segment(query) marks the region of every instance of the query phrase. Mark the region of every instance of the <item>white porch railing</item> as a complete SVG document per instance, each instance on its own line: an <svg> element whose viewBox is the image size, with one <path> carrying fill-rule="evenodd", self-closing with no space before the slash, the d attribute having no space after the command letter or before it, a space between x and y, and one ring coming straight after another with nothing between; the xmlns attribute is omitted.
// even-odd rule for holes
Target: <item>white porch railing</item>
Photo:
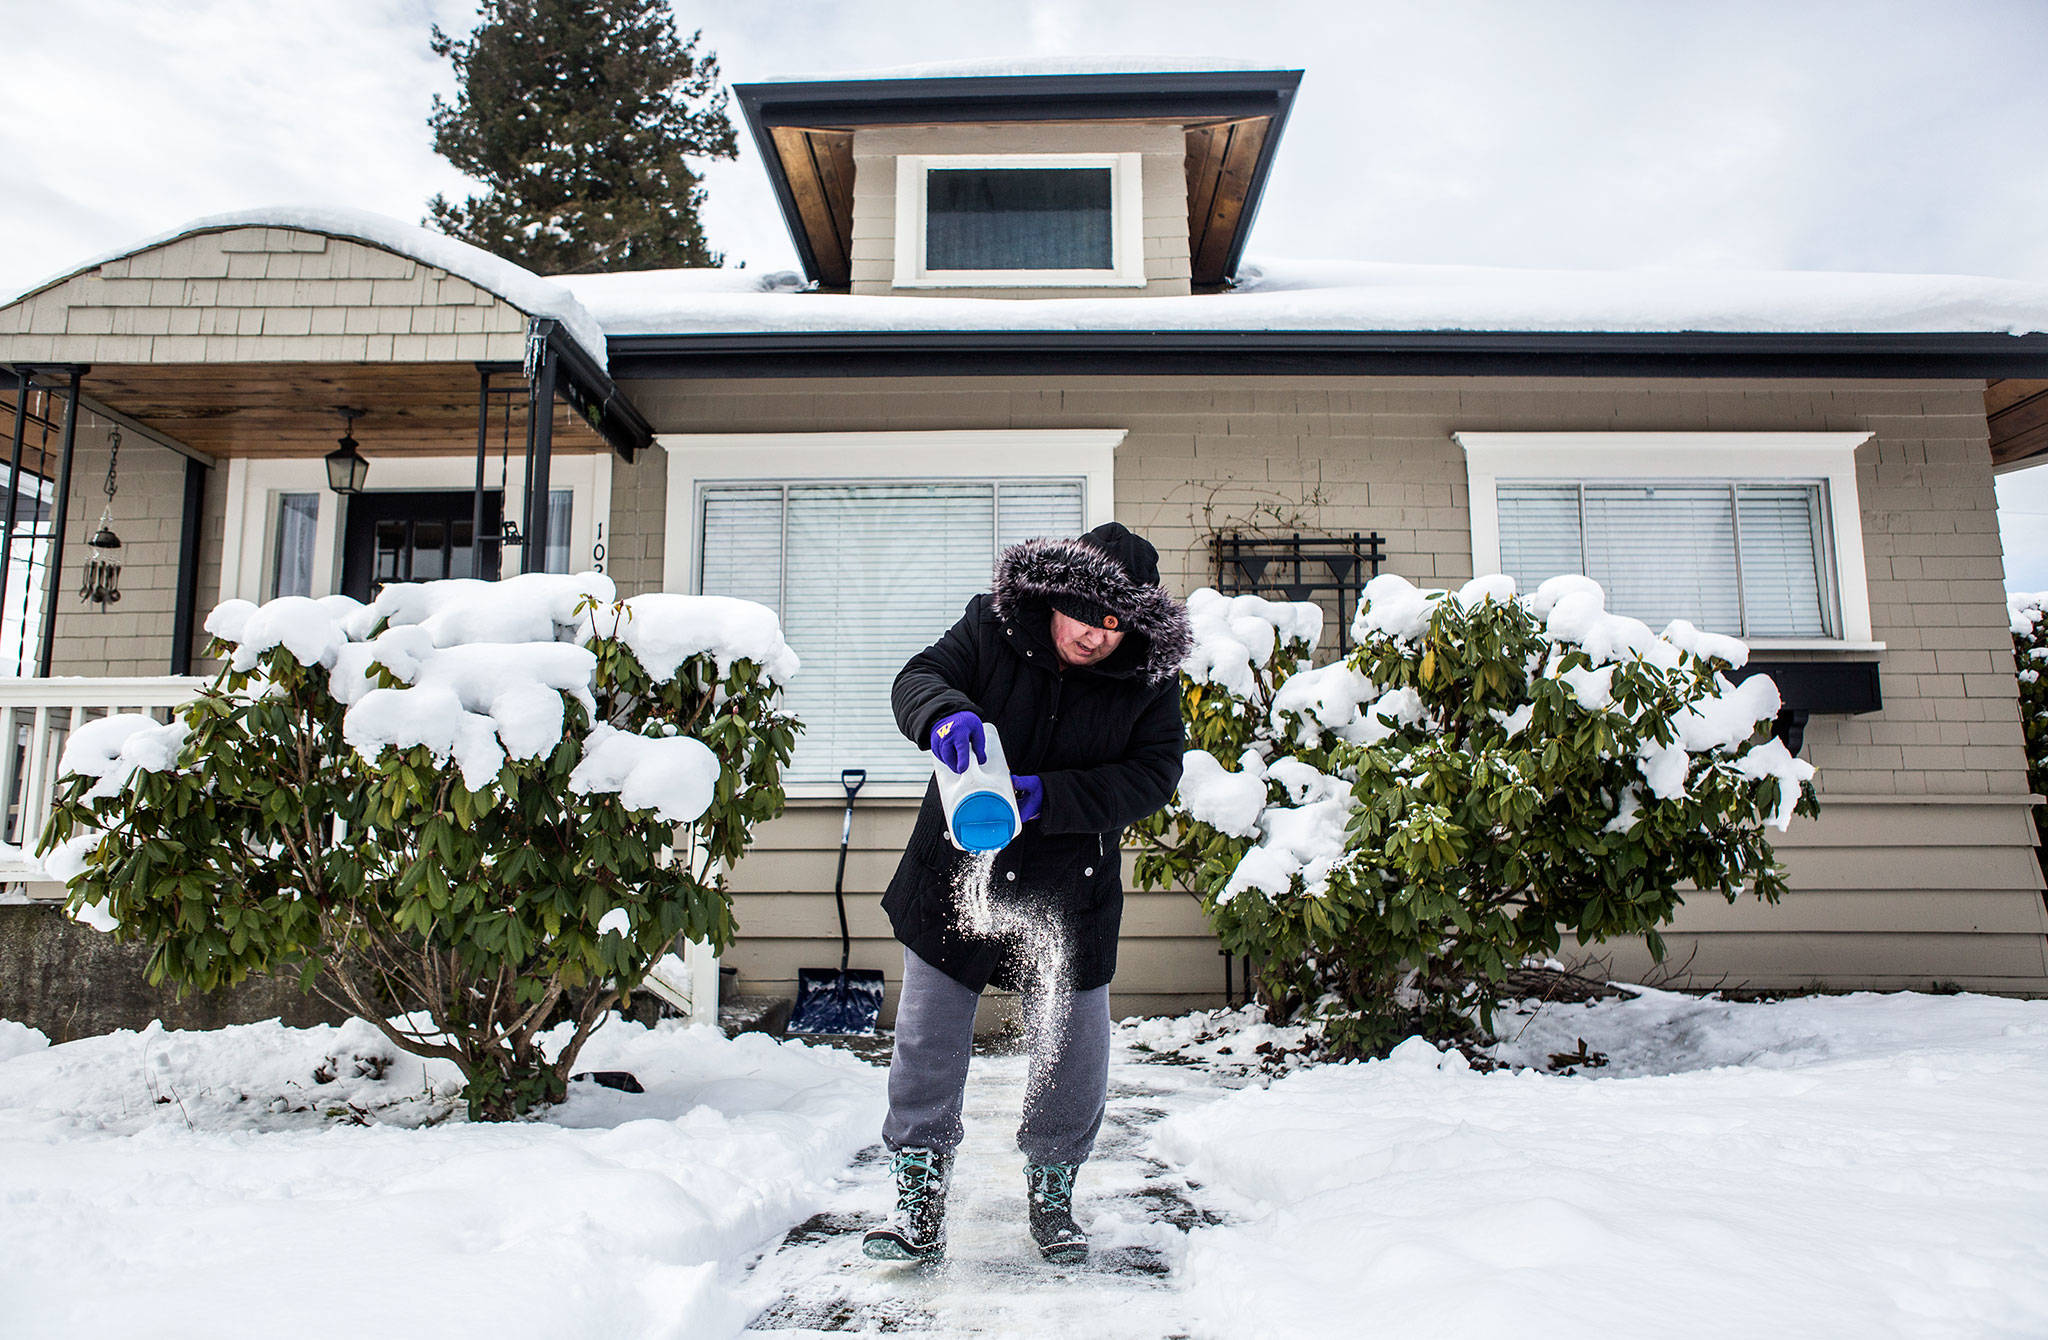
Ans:
<svg viewBox="0 0 2048 1340"><path fill-rule="evenodd" d="M0 852L0 886L14 887L29 898L62 899L64 886L49 877L32 855L47 821L63 751L72 730L86 721L117 713L143 713L168 722L172 710L198 696L208 677L120 677L0 678L0 834L19 854ZM699 1022L717 1021L720 959L704 943L689 943L677 947L687 970L687 980L650 980L649 988ZM682 858L702 870L697 852L686 847Z"/></svg>
<svg viewBox="0 0 2048 1340"><path fill-rule="evenodd" d="M0 855L0 883L17 884L31 897L61 897L61 886L48 878L32 855L49 814L62 752L72 730L88 720L119 713L144 713L168 722L171 710L191 700L209 680L202 677L119 677L0 678L0 833L0 837L21 853Z"/></svg>

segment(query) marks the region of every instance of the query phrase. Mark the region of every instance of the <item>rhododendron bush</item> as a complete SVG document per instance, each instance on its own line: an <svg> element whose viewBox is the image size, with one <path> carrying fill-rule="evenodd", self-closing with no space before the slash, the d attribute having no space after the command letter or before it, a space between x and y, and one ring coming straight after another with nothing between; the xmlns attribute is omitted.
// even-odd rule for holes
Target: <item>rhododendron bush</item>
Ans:
<svg viewBox="0 0 2048 1340"><path fill-rule="evenodd" d="M258 973L285 972L412 1052L460 1067L472 1117L507 1118L558 1098L585 1038L680 937L725 946L734 930L722 869L746 849L753 826L782 810L781 774L799 726L774 703L796 664L771 610L739 600L655 594L619 601L608 577L588 573L388 585L369 606L343 597L223 603L206 623L224 667L212 686L165 724L128 714L87 722L71 735L43 851L80 921L151 946L149 980L207 991ZM575 1024L567 1044L547 1055L540 1032L563 1017Z"/></svg>
<svg viewBox="0 0 2048 1340"><path fill-rule="evenodd" d="M1342 661L1310 667L1322 625L1318 607L1199 590L1189 600L1197 645L1181 669L1191 748L1175 803L1139 829L1138 880L1196 891L1227 952L1249 958L1258 995L1270 1010L1321 1019L1328 1044L1343 1054L1377 1053L1417 1028L1441 1039L1488 1028L1506 975L1531 956L1557 953L1563 940L1643 936L1654 955L1687 887L1733 898L1745 890L1773 902L1786 886L1764 831L1818 811L1808 766L1771 735L1780 697L1767 676L1730 682L1748 655L1742 643L1675 621L1661 633L1606 610L1602 589L1584 577L1560 577L1523 596L1506 576L1479 578L1455 592L1426 591L1386 574L1367 584L1351 631L1356 648Z"/></svg>

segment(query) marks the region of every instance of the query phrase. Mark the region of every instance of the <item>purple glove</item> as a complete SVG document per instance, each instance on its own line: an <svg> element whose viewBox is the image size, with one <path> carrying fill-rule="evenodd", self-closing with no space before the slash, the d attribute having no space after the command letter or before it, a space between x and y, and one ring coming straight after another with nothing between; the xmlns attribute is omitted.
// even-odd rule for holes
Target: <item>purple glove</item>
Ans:
<svg viewBox="0 0 2048 1340"><path fill-rule="evenodd" d="M931 752L951 770L963 774L968 768L970 744L977 760L984 764L987 760L983 723L977 715L969 710L946 716L934 724L931 734Z"/></svg>
<svg viewBox="0 0 2048 1340"><path fill-rule="evenodd" d="M1016 795L1020 819L1024 821L1035 819L1042 811L1044 796L1042 780L1034 775L1013 775L1012 782Z"/></svg>

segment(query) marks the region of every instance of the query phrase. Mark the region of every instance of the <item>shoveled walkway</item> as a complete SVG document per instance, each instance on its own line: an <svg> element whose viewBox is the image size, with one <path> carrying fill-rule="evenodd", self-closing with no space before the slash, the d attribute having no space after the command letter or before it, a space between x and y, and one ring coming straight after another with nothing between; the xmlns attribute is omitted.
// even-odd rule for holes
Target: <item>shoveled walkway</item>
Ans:
<svg viewBox="0 0 2048 1340"><path fill-rule="evenodd" d="M1150 1154L1147 1128L1164 1117L1222 1097L1232 1082L1201 1068L1152 1059L1119 1040L1113 1050L1107 1116L1096 1150L1078 1179L1077 1216L1092 1236L1092 1257L1079 1267L1042 1262L1026 1231L1022 1158L1014 1142L1027 1062L1021 1053L977 1055L969 1077L965 1142L957 1158L949 1214L949 1254L943 1265L901 1265L870 1261L858 1250L862 1232L885 1217L893 1202L886 1151L878 1144L862 1152L823 1211L792 1231L754 1267L745 1292L758 1311L749 1333L789 1337L889 1333L966 1336L1165 1338L1188 1334L1174 1279L1190 1228L1219 1221L1200 1189Z"/></svg>

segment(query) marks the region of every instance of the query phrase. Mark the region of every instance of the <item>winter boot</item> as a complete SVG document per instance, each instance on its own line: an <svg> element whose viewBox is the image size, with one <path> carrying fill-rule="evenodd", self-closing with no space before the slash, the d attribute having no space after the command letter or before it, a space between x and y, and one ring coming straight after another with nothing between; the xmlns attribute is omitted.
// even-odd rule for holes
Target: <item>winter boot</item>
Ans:
<svg viewBox="0 0 2048 1340"><path fill-rule="evenodd" d="M1072 1214L1074 1181L1079 1164L1026 1165L1030 1229L1043 1258L1058 1263L1074 1263L1086 1259L1089 1249L1087 1236L1074 1219Z"/></svg>
<svg viewBox="0 0 2048 1340"><path fill-rule="evenodd" d="M897 1209L888 1222L865 1233L862 1250L870 1259L908 1261L935 1260L943 1256L946 1244L944 1217L953 1152L907 1146L896 1151L892 1166L897 1193Z"/></svg>

